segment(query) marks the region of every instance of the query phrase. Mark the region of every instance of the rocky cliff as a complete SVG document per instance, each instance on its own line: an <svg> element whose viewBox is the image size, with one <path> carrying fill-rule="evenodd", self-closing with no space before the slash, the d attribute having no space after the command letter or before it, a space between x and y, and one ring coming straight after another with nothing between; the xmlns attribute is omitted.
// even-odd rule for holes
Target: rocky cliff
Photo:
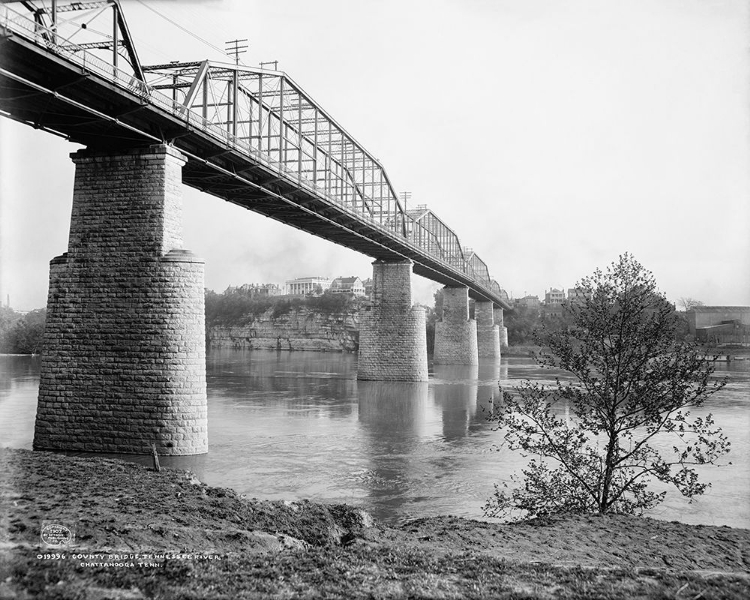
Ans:
<svg viewBox="0 0 750 600"><path fill-rule="evenodd" d="M301 351L356 352L358 348L359 332L359 314L356 310L344 312L327 313L317 312L304 307L300 307L285 314L274 316L274 309L270 308L259 316L252 317L244 325L225 326L215 325L207 328L207 348L232 348Z"/></svg>

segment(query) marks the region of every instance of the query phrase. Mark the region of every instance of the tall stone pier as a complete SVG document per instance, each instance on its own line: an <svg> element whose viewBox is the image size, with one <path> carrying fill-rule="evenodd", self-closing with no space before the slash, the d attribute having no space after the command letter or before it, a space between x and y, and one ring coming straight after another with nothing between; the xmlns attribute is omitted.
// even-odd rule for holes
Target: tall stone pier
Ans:
<svg viewBox="0 0 750 600"><path fill-rule="evenodd" d="M484 358L501 358L500 337L500 327L494 323L493 302L483 302L477 301L475 304L475 317L477 329L477 336L478 356Z"/></svg>
<svg viewBox="0 0 750 600"><path fill-rule="evenodd" d="M181 247L182 218L181 173L184 157L165 145L115 152L78 151L72 155L76 170L68 252L51 261L48 306L34 442L34 449L132 453L150 453L152 443L160 454L181 455L207 453L207 425L203 262Z"/></svg>
<svg viewBox="0 0 750 600"><path fill-rule="evenodd" d="M435 336L434 363L439 364L478 364L477 327L477 322L469 317L469 308L468 287L443 287L442 292L443 304L441 320L436 323Z"/></svg>
<svg viewBox="0 0 750 600"><path fill-rule="evenodd" d="M495 324L499 326L500 344L501 350L508 348L508 329L504 325L504 315L503 308L499 307L495 307L493 313L494 311L494 320Z"/></svg>
<svg viewBox="0 0 750 600"><path fill-rule="evenodd" d="M378 260L373 263L373 286L371 306L361 317L360 327L358 367L358 380L406 381L428 381L428 374L426 339L426 320L424 308L412 306L411 281L412 261L388 261Z"/></svg>

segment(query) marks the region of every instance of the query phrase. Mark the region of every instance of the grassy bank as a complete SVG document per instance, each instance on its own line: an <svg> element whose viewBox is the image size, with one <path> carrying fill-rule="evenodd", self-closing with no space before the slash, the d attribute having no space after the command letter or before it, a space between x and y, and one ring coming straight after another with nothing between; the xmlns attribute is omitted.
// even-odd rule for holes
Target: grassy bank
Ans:
<svg viewBox="0 0 750 600"><path fill-rule="evenodd" d="M233 491L206 486L185 472L164 470L158 473L130 463L15 450L0 450L0 598L100 599L119 598L529 598L746 598L750 592L750 531L723 527L704 527L628 517L577 516L507 525L471 521L447 516L407 522L398 527L383 526L355 507L262 501L238 497ZM75 528L76 545L61 558L44 556L58 551L40 546L40 531L45 520Z"/></svg>

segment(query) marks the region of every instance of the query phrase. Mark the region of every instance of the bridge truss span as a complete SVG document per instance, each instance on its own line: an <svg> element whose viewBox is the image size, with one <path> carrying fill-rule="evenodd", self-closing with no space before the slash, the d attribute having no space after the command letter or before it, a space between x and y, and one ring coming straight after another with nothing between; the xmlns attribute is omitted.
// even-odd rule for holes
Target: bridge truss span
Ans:
<svg viewBox="0 0 750 600"><path fill-rule="evenodd" d="M71 2L56 1L51 8L31 1L0 3L0 111L6 116L92 147L119 144L168 143L181 151L189 159L183 170L183 183L380 260L413 260L415 273L450 286L468 286L472 297L508 308L507 296L490 276L487 265L473 252L463 247L454 231L426 207L405 211L383 166L296 83L284 72L208 60L141 66L118 0Z"/></svg>
<svg viewBox="0 0 750 600"><path fill-rule="evenodd" d="M205 121L226 131L231 137L232 142L287 176L322 194L338 205L344 206L398 234L405 235L406 228L404 211L382 165L316 103L286 73L205 60L198 63L178 63L145 67L150 88L169 95L175 104L176 111L190 121L192 116L199 115Z"/></svg>

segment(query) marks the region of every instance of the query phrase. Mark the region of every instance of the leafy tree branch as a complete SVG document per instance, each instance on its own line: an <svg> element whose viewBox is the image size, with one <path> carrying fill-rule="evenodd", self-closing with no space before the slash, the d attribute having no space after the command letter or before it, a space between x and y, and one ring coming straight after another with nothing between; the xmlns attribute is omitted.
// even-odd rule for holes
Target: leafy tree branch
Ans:
<svg viewBox="0 0 750 600"><path fill-rule="evenodd" d="M679 340L680 316L657 289L653 276L627 253L605 271L598 270L578 283L578 300L566 306L570 319L566 327L538 330L538 343L548 349L536 358L541 366L565 370L575 379L566 383L557 378L554 385L548 386L526 382L502 396L502 400L492 407L490 417L502 431L506 447L531 457L526 468L510 479L516 487L498 486L484 508L488 516L540 516L560 511L639 514L663 501L666 492L655 493L648 488L652 478L672 486L689 499L704 493L710 484L700 482L696 466L718 463L729 451L731 444L710 416L691 418L687 407L699 407L726 384L714 378L714 362L693 345ZM674 435L673 456L667 457L651 444L656 440ZM554 414L565 408L569 417L561 420Z"/></svg>

